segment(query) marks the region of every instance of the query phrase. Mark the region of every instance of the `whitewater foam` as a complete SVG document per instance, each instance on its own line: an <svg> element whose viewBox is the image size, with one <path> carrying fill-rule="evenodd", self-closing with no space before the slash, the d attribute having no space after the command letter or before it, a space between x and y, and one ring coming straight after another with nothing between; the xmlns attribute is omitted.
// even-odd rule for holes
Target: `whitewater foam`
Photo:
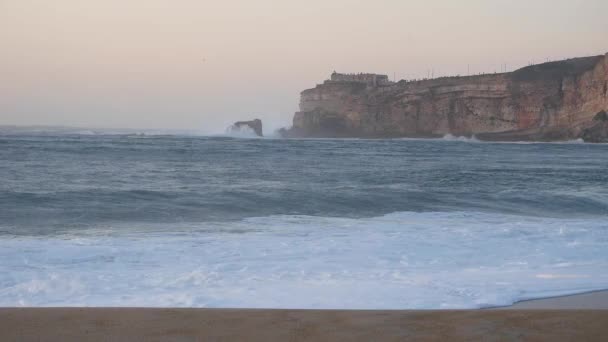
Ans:
<svg viewBox="0 0 608 342"><path fill-rule="evenodd" d="M430 213L400 212L373 218L338 218L303 216L276 216L251 218L240 221L197 224L127 230L90 230L48 237L4 235L0 239L0 306L90 306L304 308L393 309L457 309L507 305L519 300L608 288L608 221L604 218L558 219L468 212Z"/></svg>
<svg viewBox="0 0 608 342"><path fill-rule="evenodd" d="M445 134L442 139L448 141L453 141L472 142L482 142L476 138L475 135L470 136L472 137L462 136L455 136L451 134Z"/></svg>

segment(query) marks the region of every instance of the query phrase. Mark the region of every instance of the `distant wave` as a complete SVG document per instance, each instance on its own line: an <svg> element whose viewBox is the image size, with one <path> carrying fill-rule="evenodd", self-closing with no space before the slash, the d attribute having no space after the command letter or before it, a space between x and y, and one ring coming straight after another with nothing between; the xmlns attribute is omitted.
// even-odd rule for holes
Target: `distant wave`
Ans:
<svg viewBox="0 0 608 342"><path fill-rule="evenodd" d="M470 136L472 137L460 136L455 136L451 134L447 134L441 139L448 141L453 141L472 142L482 142L476 138L475 135Z"/></svg>
<svg viewBox="0 0 608 342"><path fill-rule="evenodd" d="M493 143L501 143L522 144L588 144L581 138L572 140L556 141L521 141L505 142L497 141ZM593 143L593 145L603 145L603 143Z"/></svg>
<svg viewBox="0 0 608 342"><path fill-rule="evenodd" d="M572 140L547 142L541 141L488 141L480 140L474 135L469 137L465 136L457 136L450 134L446 134L441 140L450 141L470 142L477 143L490 143L513 144L580 144L585 143L582 138Z"/></svg>
<svg viewBox="0 0 608 342"><path fill-rule="evenodd" d="M214 136L220 136L236 138L242 138L251 139L264 138L259 136L258 136L252 128L246 125L238 126L230 125L232 126L227 127L223 135L211 135Z"/></svg>
<svg viewBox="0 0 608 342"><path fill-rule="evenodd" d="M283 139L276 129L267 133L262 137L257 136L251 128L243 126L239 129L233 129L229 126L223 133L200 130L156 129L81 128L75 127L47 126L0 126L0 136L30 135L37 136L114 136L137 137L176 136L209 137L209 138L220 137L224 137L244 139L258 139L262 138L279 139ZM585 143L582 138L565 141L552 141L548 142L538 141L492 141L478 140L475 135L469 136L459 136L451 134L447 134L440 138L413 138L407 137L395 138L290 138L290 140L393 140L416 141L437 141L460 142L502 144L581 144ZM606 145L596 143L593 145Z"/></svg>

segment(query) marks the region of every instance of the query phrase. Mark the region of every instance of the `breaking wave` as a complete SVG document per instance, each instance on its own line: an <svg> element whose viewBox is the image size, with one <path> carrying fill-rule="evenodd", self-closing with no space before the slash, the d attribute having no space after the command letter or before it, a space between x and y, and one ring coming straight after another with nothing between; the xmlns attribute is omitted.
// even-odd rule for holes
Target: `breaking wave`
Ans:
<svg viewBox="0 0 608 342"><path fill-rule="evenodd" d="M303 216L278 216L251 218L236 222L173 225L171 229L123 230L119 233L102 230L88 230L41 239L36 237L0 237L0 306L70 306L205 307L355 309L460 309L507 305L520 300L608 288L607 260L605 252L608 248L608 222L604 219L577 219L567 220L465 212L443 213L400 212L378 217L357 219Z"/></svg>
<svg viewBox="0 0 608 342"><path fill-rule="evenodd" d="M259 136L258 136L252 128L248 126L244 125L238 126L232 125L228 127L227 127L223 135L215 135L218 136L222 136L236 138L245 138L249 139L256 138L263 138Z"/></svg>
<svg viewBox="0 0 608 342"><path fill-rule="evenodd" d="M479 140L473 135L471 137L461 136L455 136L451 134L446 134L445 136L444 134L443 140L452 141L474 142L482 142Z"/></svg>

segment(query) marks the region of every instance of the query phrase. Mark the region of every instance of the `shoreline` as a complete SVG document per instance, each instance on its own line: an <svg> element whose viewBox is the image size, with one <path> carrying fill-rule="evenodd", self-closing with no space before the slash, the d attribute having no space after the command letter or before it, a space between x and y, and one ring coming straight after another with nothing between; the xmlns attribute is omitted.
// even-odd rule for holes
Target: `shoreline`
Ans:
<svg viewBox="0 0 608 342"><path fill-rule="evenodd" d="M517 301L511 305L496 307L485 308L488 309L495 309L518 310L522 309L541 310L608 310L608 290L596 290L577 293L553 296L541 298L533 298Z"/></svg>
<svg viewBox="0 0 608 342"><path fill-rule="evenodd" d="M598 341L608 335L608 290L571 295L521 301L511 306L485 309L459 310L306 310L260 309L148 308L0 308L0 341L123 341L144 340L181 341L185 340L258 341L333 341L338 340L361 341L377 340L388 341L398 341L410 339L429 341L446 339L459 340L478 340L490 337L494 340L539 340L568 341L575 340Z"/></svg>

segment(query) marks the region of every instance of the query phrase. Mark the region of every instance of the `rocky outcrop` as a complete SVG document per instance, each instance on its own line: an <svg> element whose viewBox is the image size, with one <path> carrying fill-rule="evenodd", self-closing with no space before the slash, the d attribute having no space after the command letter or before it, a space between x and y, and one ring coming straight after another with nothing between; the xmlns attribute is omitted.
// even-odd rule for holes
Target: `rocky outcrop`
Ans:
<svg viewBox="0 0 608 342"><path fill-rule="evenodd" d="M233 131L242 131L244 127L245 128L253 130L253 131L257 136L262 137L263 137L263 130L262 121L259 119L253 119L255 120L247 121L240 121L236 122L232 125L230 129Z"/></svg>
<svg viewBox="0 0 608 342"><path fill-rule="evenodd" d="M300 111L295 114L292 128L285 133L289 137L365 137L372 138L395 137L436 137L451 134L457 136L475 136L479 139L492 140L564 140L580 138L597 141L604 121L593 120L597 113L608 110L608 55L579 58L530 66L510 73L457 77L449 77L427 80L391 82L362 82L355 76L335 77L301 93Z"/></svg>
<svg viewBox="0 0 608 342"><path fill-rule="evenodd" d="M606 111L602 111L597 113L592 122L585 130L584 128L581 138L588 142L608 142L608 114Z"/></svg>

